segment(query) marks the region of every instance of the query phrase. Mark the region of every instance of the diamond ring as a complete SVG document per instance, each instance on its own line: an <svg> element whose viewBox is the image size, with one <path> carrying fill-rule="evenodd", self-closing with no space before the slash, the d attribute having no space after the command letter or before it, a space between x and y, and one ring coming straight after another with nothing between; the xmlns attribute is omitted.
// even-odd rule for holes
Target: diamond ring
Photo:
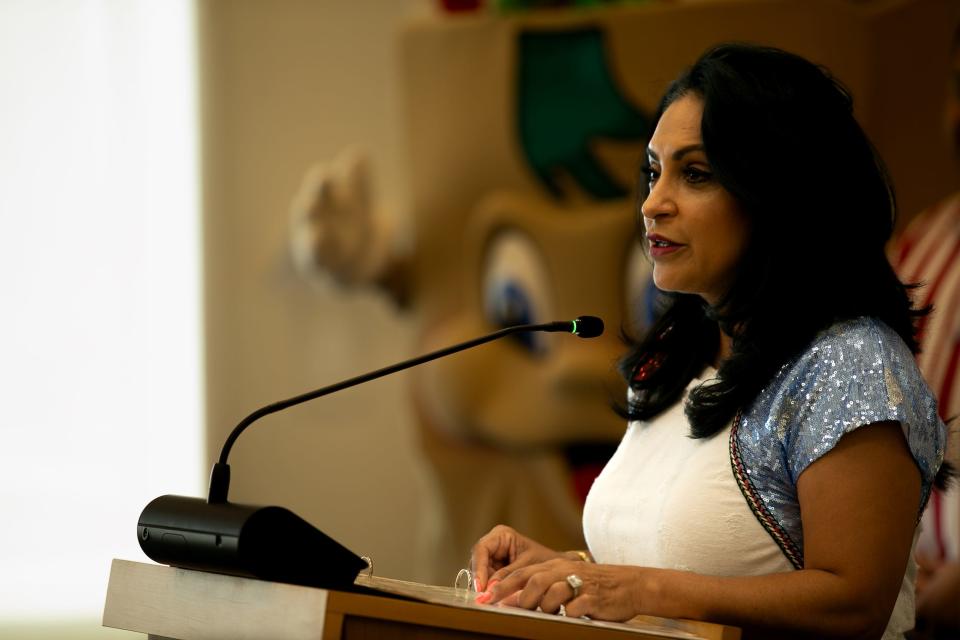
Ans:
<svg viewBox="0 0 960 640"><path fill-rule="evenodd" d="M573 592L573 598L577 598L579 595L579 590L583 585L583 581L580 577L575 574L571 574L566 577L566 582L571 588Z"/></svg>

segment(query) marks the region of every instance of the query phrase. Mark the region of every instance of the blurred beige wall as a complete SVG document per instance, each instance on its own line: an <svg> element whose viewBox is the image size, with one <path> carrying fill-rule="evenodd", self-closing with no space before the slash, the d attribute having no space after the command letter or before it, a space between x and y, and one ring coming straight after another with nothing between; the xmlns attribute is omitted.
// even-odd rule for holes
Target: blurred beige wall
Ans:
<svg viewBox="0 0 960 640"><path fill-rule="evenodd" d="M308 165L333 158L344 147L357 143L370 150L376 175L377 205L402 218L407 201L399 79L395 48L399 29L407 17L432 11L427 0L270 0L200 0L203 120L204 223L208 457L215 460L226 434L242 417L261 406L413 355L416 317L397 313L385 299L369 291L345 293L330 285L310 286L294 274L285 251L289 204ZM421 580L430 573L417 563L432 542L420 536L420 523L434 515L436 507L418 451L404 373L263 419L241 438L230 457L234 477L231 496L235 501L287 506L358 553L373 556L378 574ZM955 0L858 3L883 11L871 46L887 73L874 83L869 96L856 96L869 130L893 171L905 218L956 185L954 166L940 130L940 110L946 87L947 53Z"/></svg>
<svg viewBox="0 0 960 640"><path fill-rule="evenodd" d="M960 3L955 0L880 0L859 3L875 12L871 45L874 71L874 92L868 96L854 96L855 105L865 105L858 113L864 117L864 127L883 157L893 178L900 210L898 229L902 227L921 210L960 186L960 171L944 127L944 105L948 91L951 63L950 51L952 35L960 19Z"/></svg>
<svg viewBox="0 0 960 640"><path fill-rule="evenodd" d="M345 146L359 143L372 151L378 202L397 210L402 199L397 68L393 52L400 21L423 6L414 0L358 0L335 2L304 0L211 0L200 2L201 96L203 103L203 163L208 452L211 463L218 455L226 434L247 414L263 405L388 364L411 355L412 319L396 314L387 301L369 292L345 294L332 286L309 286L292 271L285 238L290 204L308 165L330 159ZM416 527L430 499L425 495L402 374L267 417L244 434L231 453L232 481L231 500L288 507L356 552L374 557L377 573L415 578Z"/></svg>

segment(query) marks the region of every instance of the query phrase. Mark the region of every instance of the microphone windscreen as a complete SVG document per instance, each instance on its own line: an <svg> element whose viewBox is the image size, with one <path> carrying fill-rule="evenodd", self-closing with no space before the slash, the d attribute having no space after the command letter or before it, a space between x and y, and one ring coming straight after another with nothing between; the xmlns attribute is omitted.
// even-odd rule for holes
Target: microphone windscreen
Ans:
<svg viewBox="0 0 960 640"><path fill-rule="evenodd" d="M582 338L590 338L597 337L603 334L604 328L604 324L601 318L593 316L580 316L574 322L576 327L574 333Z"/></svg>

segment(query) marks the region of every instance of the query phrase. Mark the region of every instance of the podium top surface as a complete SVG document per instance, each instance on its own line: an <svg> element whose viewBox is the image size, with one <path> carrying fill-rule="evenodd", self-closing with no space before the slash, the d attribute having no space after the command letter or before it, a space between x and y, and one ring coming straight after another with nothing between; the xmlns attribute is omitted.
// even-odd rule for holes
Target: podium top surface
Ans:
<svg viewBox="0 0 960 640"><path fill-rule="evenodd" d="M740 637L739 629L710 623L641 616L624 624L568 618L518 609L475 604L467 591L381 578L359 578L357 584L382 592L383 596L328 590L115 559L112 564L103 617L104 626L183 640L217 640L223 638L274 638L278 640L335 639L387 634L393 637L477 638L477 634L493 637L538 639L637 640L643 638L668 638L718 640L734 640Z"/></svg>

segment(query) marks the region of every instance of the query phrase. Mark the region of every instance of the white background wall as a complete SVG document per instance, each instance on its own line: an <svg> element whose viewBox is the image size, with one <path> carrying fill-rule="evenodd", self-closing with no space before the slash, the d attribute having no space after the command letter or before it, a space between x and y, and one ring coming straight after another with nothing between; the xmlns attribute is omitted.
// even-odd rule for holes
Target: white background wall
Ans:
<svg viewBox="0 0 960 640"><path fill-rule="evenodd" d="M194 10L189 0L3 0L0 9L0 408L0 637L123 636L99 627L111 557L143 558L135 539L135 523L146 502L163 493L196 493L203 485L202 443L198 143Z"/></svg>

